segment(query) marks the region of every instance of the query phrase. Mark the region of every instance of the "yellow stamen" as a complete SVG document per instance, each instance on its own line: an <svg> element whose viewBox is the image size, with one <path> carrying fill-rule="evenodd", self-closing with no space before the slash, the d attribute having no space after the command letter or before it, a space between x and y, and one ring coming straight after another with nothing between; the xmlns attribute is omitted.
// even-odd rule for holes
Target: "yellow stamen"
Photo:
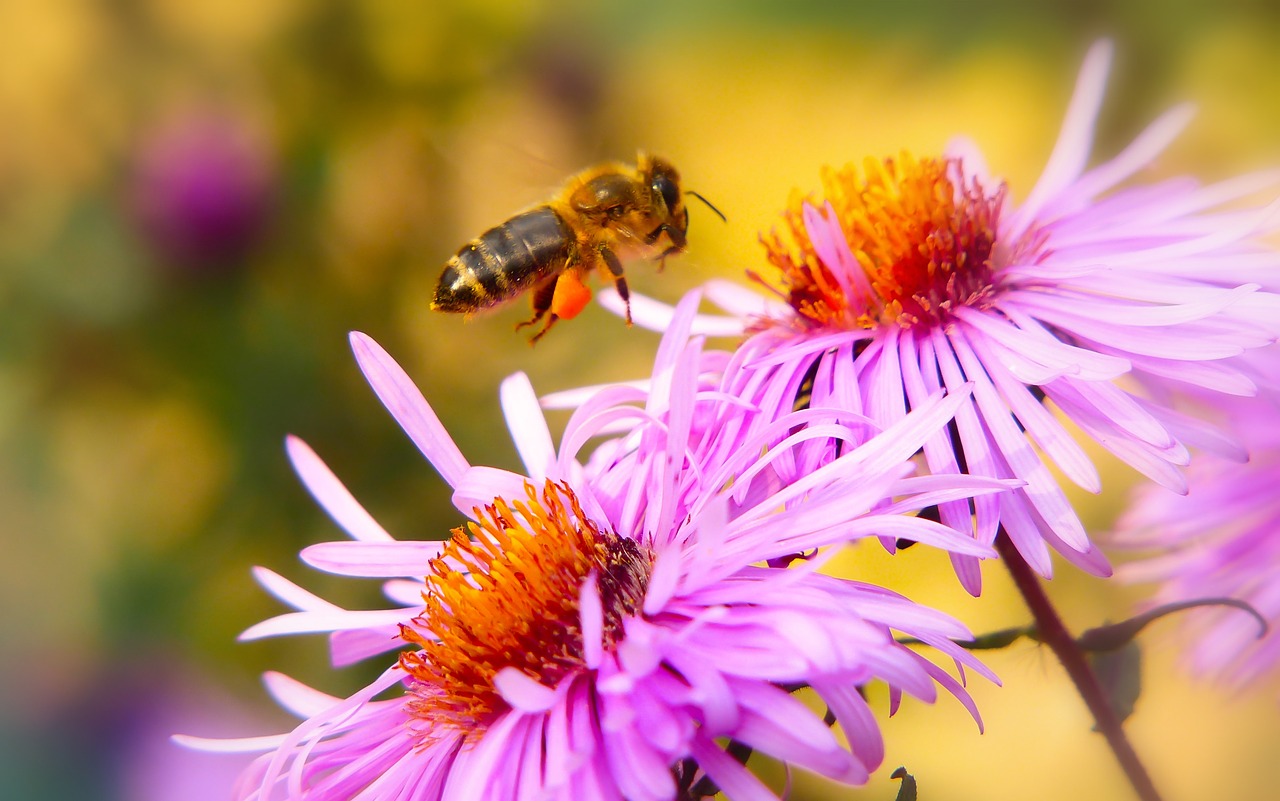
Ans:
<svg viewBox="0 0 1280 801"><path fill-rule="evenodd" d="M548 481L541 492L526 482L526 499L511 504L500 498L474 513L477 521L456 529L426 578L425 609L410 625L401 626L401 638L421 648L401 655L401 666L416 680L408 707L411 713L432 723L476 733L506 706L492 683L499 670L511 666L551 688L570 673L585 668L578 595L587 576L595 572L604 610L604 646L609 650L623 637L622 622L640 610L652 565L652 554L633 541L604 530L588 519L568 484Z"/></svg>
<svg viewBox="0 0 1280 801"><path fill-rule="evenodd" d="M864 159L861 169L851 164L839 170L824 168L822 179L825 198L805 198L794 192L783 218L785 231L774 230L761 237L768 261L780 270L789 301L800 317L810 325L850 328L896 324L904 327L944 321L948 310L960 305L983 305L991 300L996 225L1005 190L1003 186L989 196L976 179L961 176L958 162L939 159L919 159L905 152L897 159ZM856 276L846 282L853 290L847 293L836 279L836 266L822 262L804 222L803 205L810 202L828 222L835 222L871 289L867 293ZM828 219L827 202L835 213L835 221Z"/></svg>

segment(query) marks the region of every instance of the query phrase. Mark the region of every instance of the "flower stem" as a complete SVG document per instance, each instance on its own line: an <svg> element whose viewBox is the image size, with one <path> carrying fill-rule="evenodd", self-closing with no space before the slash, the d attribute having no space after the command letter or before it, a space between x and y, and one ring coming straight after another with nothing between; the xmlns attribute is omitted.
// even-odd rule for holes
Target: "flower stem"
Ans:
<svg viewBox="0 0 1280 801"><path fill-rule="evenodd" d="M1072 680L1094 718L1097 730L1102 733L1141 801L1162 801L1160 796L1123 730L1122 723L1085 656L1046 594L1039 578L1021 556L1002 528L996 541L996 549L1035 619L1041 640L1050 647Z"/></svg>

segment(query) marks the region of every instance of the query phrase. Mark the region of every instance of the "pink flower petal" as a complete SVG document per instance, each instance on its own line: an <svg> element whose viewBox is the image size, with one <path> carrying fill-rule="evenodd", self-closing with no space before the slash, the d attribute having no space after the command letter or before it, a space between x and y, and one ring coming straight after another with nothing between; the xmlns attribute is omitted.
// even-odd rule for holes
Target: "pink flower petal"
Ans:
<svg viewBox="0 0 1280 801"><path fill-rule="evenodd" d="M305 442L291 435L286 438L286 451L295 470L312 496L329 514L337 524L357 540L370 541L391 541L392 537L367 512Z"/></svg>
<svg viewBox="0 0 1280 801"><path fill-rule="evenodd" d="M1023 204L1000 232L1001 239L1010 242L1016 242L1036 218L1041 208L1079 176L1084 168L1090 151L1096 122L1101 106L1112 55L1111 42L1103 40L1091 47L1080 70L1076 88L1068 107L1059 137L1039 180Z"/></svg>
<svg viewBox="0 0 1280 801"><path fill-rule="evenodd" d="M362 629L407 623L416 612L396 609L388 610L339 610L332 611L312 611L289 613L270 618L250 627L240 634L239 641L250 641L277 636L314 633L325 633L337 631Z"/></svg>
<svg viewBox="0 0 1280 801"><path fill-rule="evenodd" d="M716 784L726 796L734 801L778 801L778 797L736 760L730 757L710 738L700 734L692 742L691 752L698 764Z"/></svg>
<svg viewBox="0 0 1280 801"><path fill-rule="evenodd" d="M1107 163L1088 172L1071 188L1070 194L1080 200L1085 200L1118 184L1149 164L1179 136L1194 117L1195 109L1192 104L1181 104L1164 113L1117 156Z"/></svg>
<svg viewBox="0 0 1280 801"><path fill-rule="evenodd" d="M393 542L382 543L346 542L321 543L302 549L301 558L307 564L320 570L340 575L381 578L402 576L407 577L421 577L429 572L428 563L439 556L446 543L433 541Z"/></svg>
<svg viewBox="0 0 1280 801"><path fill-rule="evenodd" d="M285 739L285 735L275 735L227 739L217 738L208 738L179 734L175 734L170 738L174 743L180 746L208 753L229 754L262 753L271 751L279 747Z"/></svg>
<svg viewBox="0 0 1280 801"><path fill-rule="evenodd" d="M281 601L300 610L325 611L341 611L341 608L307 591L275 572L263 567L254 567L252 572L256 580L269 592Z"/></svg>
<svg viewBox="0 0 1280 801"><path fill-rule="evenodd" d="M516 668L507 667L498 671L493 680L495 688L505 701L514 709L524 713L539 713L548 711L559 697L554 689L546 687Z"/></svg>
<svg viewBox="0 0 1280 801"><path fill-rule="evenodd" d="M523 373L516 373L503 380L500 391L501 403L512 439L529 475L535 483L541 483L555 459L555 448L535 392L527 376Z"/></svg>
<svg viewBox="0 0 1280 801"><path fill-rule="evenodd" d="M352 332L350 337L352 348L358 363L375 392L400 426L451 487L455 485L469 464L443 426L434 411L402 368L374 340L359 332Z"/></svg>
<svg viewBox="0 0 1280 801"><path fill-rule="evenodd" d="M603 656L603 640L604 612L596 575L593 571L584 581L579 592L579 609L581 632L583 647L583 663L586 668L594 670L600 666Z"/></svg>
<svg viewBox="0 0 1280 801"><path fill-rule="evenodd" d="M340 698L316 690L284 674L272 671L264 674L263 681L269 693L282 707L301 718L306 718L319 713L341 702Z"/></svg>

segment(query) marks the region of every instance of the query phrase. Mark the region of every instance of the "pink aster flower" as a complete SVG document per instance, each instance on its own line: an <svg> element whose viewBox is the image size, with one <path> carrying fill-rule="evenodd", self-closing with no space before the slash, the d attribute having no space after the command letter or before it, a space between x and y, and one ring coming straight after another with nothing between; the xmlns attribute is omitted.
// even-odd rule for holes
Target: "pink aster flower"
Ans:
<svg viewBox="0 0 1280 801"><path fill-rule="evenodd" d="M1273 673L1280 664L1280 499L1276 489L1280 476L1280 396L1269 394L1255 398L1237 399L1219 405L1226 429L1248 444L1247 461L1208 453L1188 469L1189 494L1176 498L1156 487L1143 487L1133 504L1116 524L1115 545L1148 553L1147 558L1124 565L1118 573L1125 581L1157 583L1150 603L1161 605L1216 598L1231 598L1245 602L1270 623L1270 631L1259 639L1259 622L1239 610L1223 607L1185 612L1185 629L1190 645L1190 662L1195 672L1218 675L1239 686ZM1279 354L1269 349L1273 371Z"/></svg>
<svg viewBox="0 0 1280 801"><path fill-rule="evenodd" d="M795 201L782 226L761 239L776 273L757 276L764 285L781 284L776 301L719 284L707 290L737 318L708 318L704 332L749 334L725 372L721 389L770 411L762 421L789 412L798 400L814 408L845 409L889 426L936 391L974 384L951 426L924 443L924 458L933 474L965 473L1025 481L1017 491L946 503L939 510L942 521L990 544L1002 526L1024 560L1043 576L1051 576L1050 547L1093 575L1109 575L1111 568L1087 534L1049 466L1085 490L1099 492L1100 478L1091 461L1052 409L1124 461L1165 487L1186 492L1181 467L1190 461L1181 435L1189 422L1120 378L1157 378L1233 395L1251 395L1254 383L1226 359L1275 340L1280 319L1280 298L1252 283L1280 268L1280 257L1258 239L1277 227L1277 207L1240 203L1277 183L1275 173L1248 175L1205 187L1188 177L1135 186L1125 182L1150 164L1191 118L1187 106L1165 113L1113 160L1085 169L1112 50L1105 42L1088 53L1058 141L1040 180L1020 204L1013 203L1005 183L991 177L975 146L959 141L941 158L902 156L823 172L823 196ZM953 556L963 586L977 595L981 582L975 559ZM668 315L650 301L632 300L636 321L661 326Z"/></svg>
<svg viewBox="0 0 1280 801"><path fill-rule="evenodd" d="M310 546L301 555L310 565L336 574L385 580L393 609L344 610L263 569L257 574L268 589L298 610L250 628L245 637L328 632L336 664L400 651L378 680L346 699L330 697L274 673L266 682L278 700L305 720L284 736L223 742L186 740L206 749L264 751L243 781L240 798L389 799L669 799L702 797L704 778L736 800L776 797L724 749L729 740L848 784L862 783L884 757L878 726L858 687L878 678L889 685L894 706L903 692L931 702L939 683L977 714L966 691L954 677L894 637L909 636L994 680L954 639L969 636L957 621L878 587L817 573L827 551L787 567L766 566L771 561L872 535L906 537L981 558L989 548L935 522L902 513L946 500L1001 489L999 483L963 477L913 477L908 459L951 416L964 394L925 401L895 426L867 440L864 420L810 411L766 426L727 455L714 443L748 407L725 399L699 377L707 357L687 331L697 297L682 307L664 343L648 394L626 386L604 390L573 415L557 450L527 379L517 374L502 385L502 404L525 474L469 464L403 370L368 337L352 335L356 359L387 408L454 491L454 504L469 520L448 542L396 541L375 522L306 445L291 437L287 450L302 480L320 503L354 540ZM844 454L786 484L787 464L813 438L851 443ZM839 720L845 741L788 690L810 686ZM585 466L577 459L585 442L610 431L624 434Z"/></svg>

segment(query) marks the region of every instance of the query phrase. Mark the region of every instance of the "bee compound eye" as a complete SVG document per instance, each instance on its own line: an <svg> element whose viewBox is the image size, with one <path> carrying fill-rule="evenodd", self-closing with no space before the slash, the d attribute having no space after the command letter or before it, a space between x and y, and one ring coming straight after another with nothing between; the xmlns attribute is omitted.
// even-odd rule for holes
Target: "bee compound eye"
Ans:
<svg viewBox="0 0 1280 801"><path fill-rule="evenodd" d="M662 197L669 213L675 209L679 199L677 186L668 176L660 174L654 177L651 188Z"/></svg>

